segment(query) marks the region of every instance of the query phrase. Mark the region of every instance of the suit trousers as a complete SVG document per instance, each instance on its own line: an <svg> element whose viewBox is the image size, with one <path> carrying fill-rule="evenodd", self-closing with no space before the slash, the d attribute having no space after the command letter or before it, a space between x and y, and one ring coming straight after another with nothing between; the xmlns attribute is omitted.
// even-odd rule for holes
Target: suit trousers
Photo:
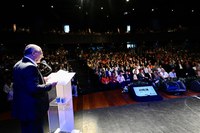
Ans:
<svg viewBox="0 0 200 133"><path fill-rule="evenodd" d="M20 121L21 125L21 133L44 133L44 129L43 128L44 124L44 120L42 119L38 119L36 120L30 120Z"/></svg>

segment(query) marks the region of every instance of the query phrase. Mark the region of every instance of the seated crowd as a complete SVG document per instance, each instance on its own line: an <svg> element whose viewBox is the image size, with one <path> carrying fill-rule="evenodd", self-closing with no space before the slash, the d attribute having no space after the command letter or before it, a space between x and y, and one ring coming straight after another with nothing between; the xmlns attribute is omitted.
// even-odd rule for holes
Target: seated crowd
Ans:
<svg viewBox="0 0 200 133"><path fill-rule="evenodd" d="M99 81L103 88L112 88L110 89L119 88L126 88L130 83L147 82L153 84L159 88L161 83L168 80L177 80L182 78L195 77L200 77L200 64L199 53L194 53L188 50L180 49L180 47L172 46L168 46L170 47L164 46L166 47L149 48L145 48L139 52L134 52L137 50L129 49L122 49L118 50L114 49L113 51L105 49L102 49L94 51L87 51L87 53L82 53L81 57L87 60L87 64L94 72L99 77Z"/></svg>
<svg viewBox="0 0 200 133"><path fill-rule="evenodd" d="M105 47L100 48L102 49L96 49L86 48L75 51L76 59L78 58L87 62L88 68L92 69L93 73L98 77L98 82L100 82L100 87L109 89L109 88L113 89L120 88L124 89L128 86L133 83L147 82L159 87L162 81L168 80L185 78L190 77L200 77L200 64L199 53L184 49L179 46L163 46L151 47L150 49L148 45L144 46L139 46L132 49L122 48L116 45L116 46L111 48ZM0 83L1 87L0 91L1 101L2 103L2 94L6 98L9 103L12 99L12 80L12 70L13 66L16 62L22 56L11 54L6 53L0 55ZM69 54L67 48L61 47L56 50L49 50L45 47L45 59L47 63L52 67L52 72L55 72L61 69L69 71L73 71L68 61ZM76 78L72 84L77 86L77 80ZM45 76L45 70L44 73Z"/></svg>

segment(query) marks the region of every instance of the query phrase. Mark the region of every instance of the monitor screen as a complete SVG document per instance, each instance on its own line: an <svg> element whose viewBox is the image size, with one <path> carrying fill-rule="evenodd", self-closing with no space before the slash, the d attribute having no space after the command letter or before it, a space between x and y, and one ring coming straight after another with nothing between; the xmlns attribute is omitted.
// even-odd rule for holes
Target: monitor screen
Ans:
<svg viewBox="0 0 200 133"><path fill-rule="evenodd" d="M153 86L136 86L138 87L133 87L134 90L136 95L141 97L142 96L156 96L157 95L156 91L155 91Z"/></svg>

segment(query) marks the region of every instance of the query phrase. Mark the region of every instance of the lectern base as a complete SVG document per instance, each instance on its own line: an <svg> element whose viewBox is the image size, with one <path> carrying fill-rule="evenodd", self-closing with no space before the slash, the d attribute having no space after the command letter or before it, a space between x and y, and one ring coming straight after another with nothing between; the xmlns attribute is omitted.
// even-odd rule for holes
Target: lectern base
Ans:
<svg viewBox="0 0 200 133"><path fill-rule="evenodd" d="M50 133L83 133L79 130L75 129L70 132L60 131L60 128L57 128L56 131Z"/></svg>

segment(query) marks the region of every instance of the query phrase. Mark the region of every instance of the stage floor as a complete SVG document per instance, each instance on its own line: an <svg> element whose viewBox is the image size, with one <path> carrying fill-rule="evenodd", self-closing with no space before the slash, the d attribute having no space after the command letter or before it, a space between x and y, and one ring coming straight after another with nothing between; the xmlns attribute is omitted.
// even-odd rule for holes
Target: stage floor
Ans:
<svg viewBox="0 0 200 133"><path fill-rule="evenodd" d="M152 102L147 102L131 104L120 106L108 107L96 109L84 110L79 111L75 112L75 128L83 132L81 133L200 133L200 97L196 96L188 97L172 99L165 100ZM20 128L18 122L12 119L6 120L0 120L0 132L5 133L20 133ZM46 121L45 126L45 133L48 133L48 121Z"/></svg>

